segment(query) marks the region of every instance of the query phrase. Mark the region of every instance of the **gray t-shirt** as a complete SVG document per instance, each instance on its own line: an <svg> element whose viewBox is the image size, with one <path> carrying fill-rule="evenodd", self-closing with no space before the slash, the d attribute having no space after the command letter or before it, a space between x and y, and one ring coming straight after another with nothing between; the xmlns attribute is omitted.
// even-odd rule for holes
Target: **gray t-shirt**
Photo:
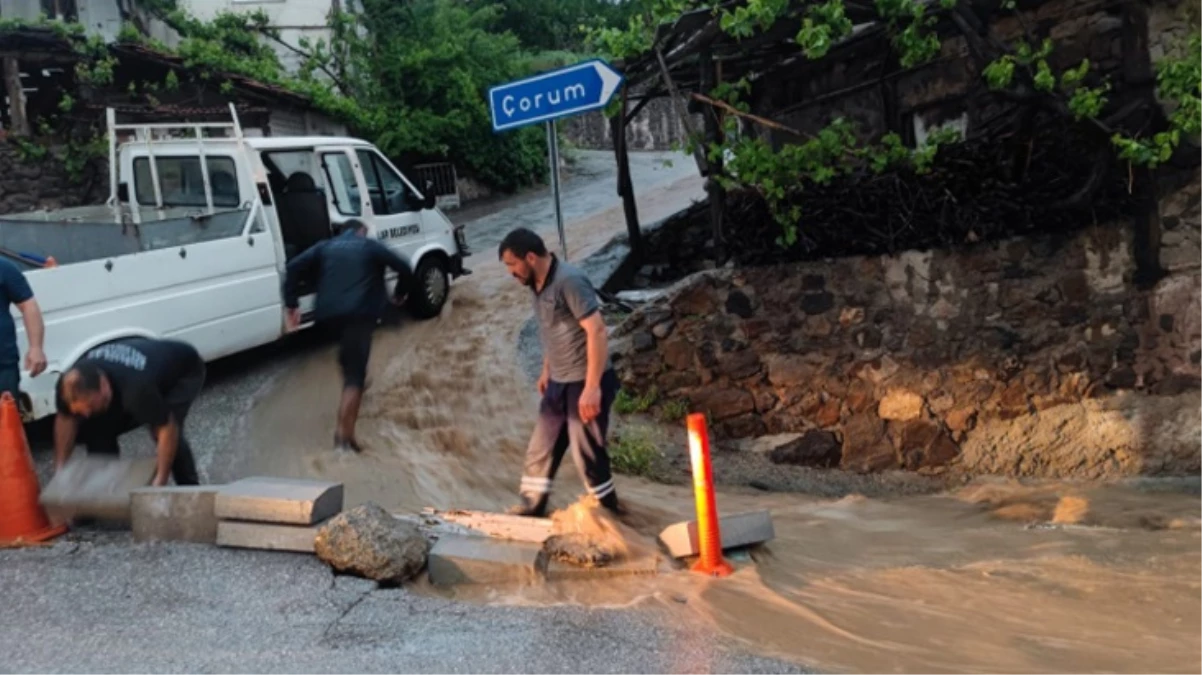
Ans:
<svg viewBox="0 0 1202 675"><path fill-rule="evenodd" d="M533 293L533 307L539 330L544 356L549 361L551 380L562 383L583 382L587 375L587 334L580 325L581 321L600 310L600 303L595 290L586 275L574 266L555 260L552 264L546 284L542 291ZM606 370L610 366L607 355Z"/></svg>

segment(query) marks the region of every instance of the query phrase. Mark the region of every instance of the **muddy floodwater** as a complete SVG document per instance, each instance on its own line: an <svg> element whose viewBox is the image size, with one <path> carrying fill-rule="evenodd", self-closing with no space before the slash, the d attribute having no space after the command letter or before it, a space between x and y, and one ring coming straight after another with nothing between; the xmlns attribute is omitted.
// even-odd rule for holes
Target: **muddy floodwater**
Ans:
<svg viewBox="0 0 1202 675"><path fill-rule="evenodd" d="M1202 672L1202 533L1199 496L1193 491L1152 491L1135 486L1027 485L985 480L944 494L917 497L821 499L800 495L724 490L717 495L722 512L770 509L777 539L735 563L737 571L730 579L708 580L665 564L659 575L513 588L425 589L476 602L523 604L573 603L610 606L656 603L669 612L693 612L760 653L783 657L823 671L921 672ZM476 274L458 282L441 318L378 333L360 430L367 451L358 457L330 451L339 377L331 349L282 374L249 416L252 471L343 481L348 506L370 500L396 511L441 508L501 509L513 503L537 395L517 364L516 336L530 312L527 292L506 275L489 250L471 261ZM652 546L661 527L691 516L692 495L687 489L618 476L619 492L630 510L621 527L633 547ZM570 224L568 239L574 260L594 250L623 226L616 208ZM701 195L699 180L690 179L644 192L638 208L645 223L669 214ZM583 490L573 468L566 462L556 486L557 506L566 506Z"/></svg>

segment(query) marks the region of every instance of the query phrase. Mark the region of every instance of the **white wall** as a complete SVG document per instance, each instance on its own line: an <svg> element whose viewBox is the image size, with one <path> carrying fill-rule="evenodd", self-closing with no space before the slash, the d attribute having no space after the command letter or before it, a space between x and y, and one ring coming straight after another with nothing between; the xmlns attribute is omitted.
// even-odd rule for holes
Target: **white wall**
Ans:
<svg viewBox="0 0 1202 675"><path fill-rule="evenodd" d="M248 13L261 10L271 18L271 25L279 29L281 40L298 48L303 37L315 43L319 39L329 41L331 34L327 24L333 0L181 0L181 7L200 20L210 20L222 12ZM302 58L288 48L269 40L269 44L275 49L283 65L292 72L299 67Z"/></svg>

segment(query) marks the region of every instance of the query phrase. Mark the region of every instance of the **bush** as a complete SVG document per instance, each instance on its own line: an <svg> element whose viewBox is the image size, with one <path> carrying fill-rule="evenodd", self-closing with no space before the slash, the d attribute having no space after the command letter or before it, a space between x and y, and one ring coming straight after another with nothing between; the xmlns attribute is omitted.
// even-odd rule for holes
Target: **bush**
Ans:
<svg viewBox="0 0 1202 675"><path fill-rule="evenodd" d="M657 460L660 454L652 442L643 434L628 431L619 436L615 436L609 451L612 469L618 473L647 477L651 477Z"/></svg>

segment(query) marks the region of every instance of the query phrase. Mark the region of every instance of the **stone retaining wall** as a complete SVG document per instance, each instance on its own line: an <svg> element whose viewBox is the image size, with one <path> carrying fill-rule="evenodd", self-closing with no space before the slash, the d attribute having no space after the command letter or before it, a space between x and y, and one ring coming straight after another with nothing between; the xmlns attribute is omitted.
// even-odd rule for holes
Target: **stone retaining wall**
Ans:
<svg viewBox="0 0 1202 675"><path fill-rule="evenodd" d="M108 197L107 161L99 160L82 172L78 179L72 179L58 157L61 150L51 149L41 159L23 158L16 146L0 139L0 214L22 213L42 209L51 209L101 203Z"/></svg>
<svg viewBox="0 0 1202 675"><path fill-rule="evenodd" d="M745 438L771 434L793 434L775 455L779 461L869 471L899 468L924 471L956 470L1017 475L1100 477L1117 475L1199 471L1202 322L1200 318L1199 179L1196 175L1189 185L1162 202L1165 229L1163 261L1173 273L1148 292L1131 286L1130 234L1120 226L1101 226L1058 239L1017 239L961 251L932 251L699 273L679 282L668 295L640 309L615 330L615 359L626 387L643 393L654 387L661 401L688 399L693 410L707 412L720 438Z"/></svg>

